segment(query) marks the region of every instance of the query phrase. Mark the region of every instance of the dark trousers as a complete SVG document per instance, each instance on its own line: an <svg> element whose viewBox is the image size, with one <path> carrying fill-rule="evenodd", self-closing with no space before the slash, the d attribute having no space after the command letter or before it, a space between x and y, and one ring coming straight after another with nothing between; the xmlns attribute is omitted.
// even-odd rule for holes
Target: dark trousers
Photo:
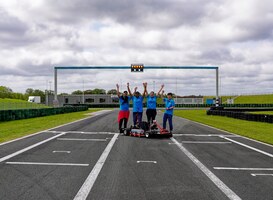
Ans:
<svg viewBox="0 0 273 200"><path fill-rule="evenodd" d="M119 124L119 131L122 127L123 121L124 123L124 128L127 128L127 124L128 120L127 118L122 118L124 119L120 119Z"/></svg>
<svg viewBox="0 0 273 200"><path fill-rule="evenodd" d="M147 120L150 125L153 121L154 120L155 120L157 113L156 109L148 109L146 110Z"/></svg>
<svg viewBox="0 0 273 200"><path fill-rule="evenodd" d="M144 113L140 112L133 112L133 121L134 127L137 123L138 121L138 123L142 122L142 114Z"/></svg>
<svg viewBox="0 0 273 200"><path fill-rule="evenodd" d="M168 120L170 131L174 130L173 129L172 117L174 117L172 115L164 113L163 120L163 128L166 129L166 124L167 120Z"/></svg>

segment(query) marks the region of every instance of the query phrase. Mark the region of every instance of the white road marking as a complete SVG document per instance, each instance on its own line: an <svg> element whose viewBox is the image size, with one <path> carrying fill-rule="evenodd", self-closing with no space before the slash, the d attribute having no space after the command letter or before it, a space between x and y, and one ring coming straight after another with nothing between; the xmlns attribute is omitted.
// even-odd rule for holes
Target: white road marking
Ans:
<svg viewBox="0 0 273 200"><path fill-rule="evenodd" d="M273 176L273 174L250 174L255 177L256 176Z"/></svg>
<svg viewBox="0 0 273 200"><path fill-rule="evenodd" d="M82 134L86 134L90 135L88 134L92 135L95 134L93 135L106 134L113 135L117 133L109 132L90 132L76 131L67 131L67 133L71 133Z"/></svg>
<svg viewBox="0 0 273 200"><path fill-rule="evenodd" d="M229 137L241 137L236 135L231 135L217 134L173 134L173 136L180 137L178 136L183 137L187 136L198 137L218 137L222 136Z"/></svg>
<svg viewBox="0 0 273 200"><path fill-rule="evenodd" d="M232 142L221 142L207 141L182 141L180 144L182 143L183 145L183 143L190 144L232 144ZM177 144L175 143L168 143L171 144Z"/></svg>
<svg viewBox="0 0 273 200"><path fill-rule="evenodd" d="M152 163L156 164L158 162L156 161L148 161L140 160L142 161L137 161L137 163Z"/></svg>
<svg viewBox="0 0 273 200"><path fill-rule="evenodd" d="M214 167L214 169L219 170L229 170L244 171L273 171L273 168L243 168L227 167Z"/></svg>
<svg viewBox="0 0 273 200"><path fill-rule="evenodd" d="M89 166L89 164L85 164L69 163L47 163L31 162L7 162L4 164L13 165L38 165L53 166L80 166L85 167Z"/></svg>
<svg viewBox="0 0 273 200"><path fill-rule="evenodd" d="M194 121L189 120L185 118L182 118L186 121L194 123L200 125L216 130L222 132L229 134L230 134L237 137L246 139L247 140L255 142L261 144L271 147L273 147L273 145L265 143L265 142L258 141L244 136L239 135L234 133L219 129L219 128L214 127L204 124ZM229 137L231 137L230 135Z"/></svg>
<svg viewBox="0 0 273 200"><path fill-rule="evenodd" d="M171 139L179 148L191 161L207 176L225 195L231 200L241 200L241 198L235 193L226 185L214 174L203 164L192 154L181 144L176 140L176 139L172 138Z"/></svg>
<svg viewBox="0 0 273 200"><path fill-rule="evenodd" d="M42 131L35 133L19 138L9 141L5 142L0 144L0 146L4 145L17 141L31 137L42 133L51 132L56 133L60 133L58 132L63 133L60 131L55 131L53 132L53 129L55 129L68 125L82 121L95 117L97 115L99 115L97 114L89 117L87 117L83 119L78 120L71 122L61 125L55 127ZM94 115L97 112L93 112ZM99 113L99 114L103 114L104 113Z"/></svg>
<svg viewBox="0 0 273 200"><path fill-rule="evenodd" d="M265 155L271 157L272 159L273 155L269 153L256 148L250 146L237 141L233 140L229 138L224 137L220 137L226 140L230 141L237 144L250 149Z"/></svg>
<svg viewBox="0 0 273 200"><path fill-rule="evenodd" d="M72 138L59 138L56 140L70 141L91 141L104 142L108 140L104 139L86 139Z"/></svg>
<svg viewBox="0 0 273 200"><path fill-rule="evenodd" d="M53 153L68 153L68 154L72 152L70 151L53 151Z"/></svg>
<svg viewBox="0 0 273 200"><path fill-rule="evenodd" d="M36 147L50 141L66 134L66 132L64 132L62 133L57 135L42 141L32 145L16 152L1 158L0 159L0 163L9 159L20 154Z"/></svg>
<svg viewBox="0 0 273 200"><path fill-rule="evenodd" d="M103 166L114 144L119 134L115 134L111 140L108 144L104 151L90 173L80 189L74 198L74 200L85 200L88 196Z"/></svg>

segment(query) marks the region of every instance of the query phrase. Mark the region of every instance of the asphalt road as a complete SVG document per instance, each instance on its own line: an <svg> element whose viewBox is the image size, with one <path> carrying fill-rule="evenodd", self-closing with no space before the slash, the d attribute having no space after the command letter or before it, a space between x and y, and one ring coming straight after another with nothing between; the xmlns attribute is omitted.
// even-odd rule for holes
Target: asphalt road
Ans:
<svg viewBox="0 0 273 200"><path fill-rule="evenodd" d="M114 200L127 199L133 200L154 199L159 200L163 199L210 200L240 199L253 200L273 200L273 147L176 117L174 119L174 135L173 139L157 137L149 139L118 135L116 119L117 111L113 111L50 130L13 142L0 145L0 200L7 200L51 200L90 199ZM158 121L162 120L162 113L158 113Z"/></svg>

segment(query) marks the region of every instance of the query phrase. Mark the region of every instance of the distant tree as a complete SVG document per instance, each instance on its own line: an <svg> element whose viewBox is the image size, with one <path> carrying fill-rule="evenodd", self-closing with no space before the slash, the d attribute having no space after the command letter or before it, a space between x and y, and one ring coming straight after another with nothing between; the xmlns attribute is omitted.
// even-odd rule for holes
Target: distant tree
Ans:
<svg viewBox="0 0 273 200"><path fill-rule="evenodd" d="M32 95L34 91L34 89L30 88L28 88L25 93L25 94L29 96L34 96Z"/></svg>
<svg viewBox="0 0 273 200"><path fill-rule="evenodd" d="M116 89L112 89L108 91L107 94L110 94L117 95L117 90Z"/></svg>
<svg viewBox="0 0 273 200"><path fill-rule="evenodd" d="M106 90L97 88L96 87L93 91L92 89L93 94L106 94Z"/></svg>
<svg viewBox="0 0 273 200"><path fill-rule="evenodd" d="M86 90L85 89L84 94L93 94L93 90Z"/></svg>
<svg viewBox="0 0 273 200"><path fill-rule="evenodd" d="M30 96L40 96L41 98L41 102L45 102L45 92L42 92L44 91L38 89L28 88L25 93L26 97L28 98Z"/></svg>
<svg viewBox="0 0 273 200"><path fill-rule="evenodd" d="M11 98L12 96L12 91L13 93L12 89L11 89L8 87L4 86L0 86L0 98Z"/></svg>
<svg viewBox="0 0 273 200"><path fill-rule="evenodd" d="M79 95L84 93L80 90L75 90L77 91L73 91L72 94L75 95Z"/></svg>

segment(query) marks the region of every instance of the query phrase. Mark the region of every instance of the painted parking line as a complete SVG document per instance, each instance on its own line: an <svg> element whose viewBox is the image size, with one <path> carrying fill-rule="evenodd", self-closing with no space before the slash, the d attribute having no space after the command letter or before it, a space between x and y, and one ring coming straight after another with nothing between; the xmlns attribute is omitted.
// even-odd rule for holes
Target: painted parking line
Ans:
<svg viewBox="0 0 273 200"><path fill-rule="evenodd" d="M250 174L255 177L258 176L273 176L273 174Z"/></svg>
<svg viewBox="0 0 273 200"><path fill-rule="evenodd" d="M152 163L157 164L157 161L151 161L139 160L141 161L137 161L137 163Z"/></svg>
<svg viewBox="0 0 273 200"><path fill-rule="evenodd" d="M74 200L85 200L88 196L99 174L110 152L119 135L118 132L117 135L116 133L108 144L104 151L90 173L80 189L74 198Z"/></svg>
<svg viewBox="0 0 273 200"><path fill-rule="evenodd" d="M51 153L65 153L70 154L72 152L70 151L54 151Z"/></svg>
<svg viewBox="0 0 273 200"><path fill-rule="evenodd" d="M100 142L104 142L108 140L106 139L87 139L73 138L59 138L56 140L69 141L91 141Z"/></svg>
<svg viewBox="0 0 273 200"><path fill-rule="evenodd" d="M171 139L184 154L200 169L215 185L231 200L241 200L241 198L235 193L223 182L214 174L203 164L191 153L181 144L175 139L172 137Z"/></svg>
<svg viewBox="0 0 273 200"><path fill-rule="evenodd" d="M85 164L69 163L46 163L30 162L7 162L4 164L13 165L37 165L52 166L78 166L85 167L89 166L89 164Z"/></svg>
<svg viewBox="0 0 273 200"><path fill-rule="evenodd" d="M183 141L179 144L184 144L182 143L189 144L232 144L232 142L223 142L209 141ZM175 144L177 143L169 143L170 145Z"/></svg>
<svg viewBox="0 0 273 200"><path fill-rule="evenodd" d="M273 168L243 168L227 167L212 167L216 170L229 170L244 171L273 171Z"/></svg>
<svg viewBox="0 0 273 200"><path fill-rule="evenodd" d="M62 132L64 133L61 133L57 135L42 141L32 145L16 152L1 158L0 159L0 163L7 160L20 154L25 152L38 146L50 141L55 139L66 134L66 132Z"/></svg>
<svg viewBox="0 0 273 200"><path fill-rule="evenodd" d="M269 153L256 148L250 146L237 141L231 139L223 136L220 138L222 138L231 142L235 143L239 145L247 148L260 153L270 157L273 158L273 155Z"/></svg>

